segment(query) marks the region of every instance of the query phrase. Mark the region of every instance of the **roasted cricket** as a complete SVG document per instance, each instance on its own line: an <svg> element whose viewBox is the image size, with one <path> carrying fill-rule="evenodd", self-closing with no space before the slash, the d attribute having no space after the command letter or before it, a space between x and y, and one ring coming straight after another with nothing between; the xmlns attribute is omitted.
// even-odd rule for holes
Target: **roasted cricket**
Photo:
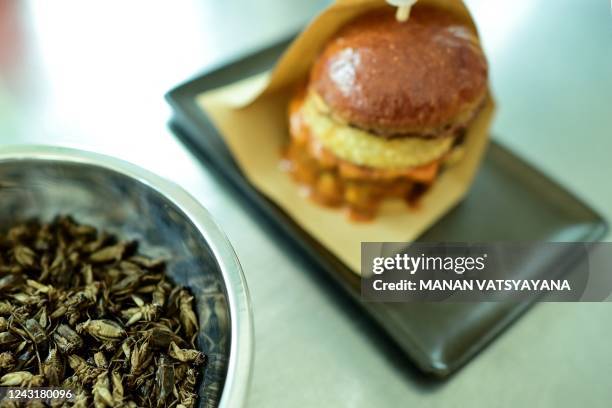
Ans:
<svg viewBox="0 0 612 408"><path fill-rule="evenodd" d="M56 406L109 407L194 407L196 400L196 384L206 357L196 348L198 321L193 309L193 298L187 289L174 285L165 275L164 262L137 254L137 243L121 241L116 237L87 225L79 224L69 217L61 216L46 224L34 220L15 226L0 236L0 385L24 387L44 386L69 388L76 396Z"/></svg>

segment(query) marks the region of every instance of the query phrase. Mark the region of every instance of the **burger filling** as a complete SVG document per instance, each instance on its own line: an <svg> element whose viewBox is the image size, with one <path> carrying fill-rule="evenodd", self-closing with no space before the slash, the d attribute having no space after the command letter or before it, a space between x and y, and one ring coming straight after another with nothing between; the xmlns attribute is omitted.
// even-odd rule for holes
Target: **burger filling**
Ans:
<svg viewBox="0 0 612 408"><path fill-rule="evenodd" d="M373 218L381 202L388 198L398 198L406 200L410 205L415 205L418 199L435 180L443 164L456 159L461 150L460 146L462 127L450 133L433 138L407 137L386 139L341 122L332 117L321 98L314 93L299 92L289 105L291 141L285 155L285 166L297 182L305 186L307 194L321 204L332 206L346 206L352 219L365 220Z"/></svg>
<svg viewBox="0 0 612 408"><path fill-rule="evenodd" d="M303 101L301 111L302 119L318 143L333 154L342 159L357 165L371 167L379 169L404 169L426 165L446 154L452 147L454 138L452 134L446 134L435 138L405 137L389 139L372 134L368 132L341 122L331 116L327 107L319 96L315 92L310 92Z"/></svg>

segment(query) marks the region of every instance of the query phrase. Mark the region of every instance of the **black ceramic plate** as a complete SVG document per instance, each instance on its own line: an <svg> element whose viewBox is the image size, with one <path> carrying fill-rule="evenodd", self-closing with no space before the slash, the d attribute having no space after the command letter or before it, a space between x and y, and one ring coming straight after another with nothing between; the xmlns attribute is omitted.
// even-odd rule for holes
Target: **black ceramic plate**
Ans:
<svg viewBox="0 0 612 408"><path fill-rule="evenodd" d="M171 124L177 134L199 157L204 158L229 180L250 200L301 250L305 252L340 284L380 325L421 370L439 377L445 377L466 362L527 309L530 303L466 303L462 304L406 303L368 303L361 300L359 278L338 259L305 232L281 209L257 191L242 174L215 128L195 102L196 95L270 69L292 39L288 39L256 53L209 71L170 91L166 96L176 113ZM534 241L574 241L593 242L603 237L608 229L605 221L570 193L498 144L493 142L490 146L478 175L467 197L456 207L420 237L418 241L441 242ZM554 260L556 264L572 265L569 260Z"/></svg>

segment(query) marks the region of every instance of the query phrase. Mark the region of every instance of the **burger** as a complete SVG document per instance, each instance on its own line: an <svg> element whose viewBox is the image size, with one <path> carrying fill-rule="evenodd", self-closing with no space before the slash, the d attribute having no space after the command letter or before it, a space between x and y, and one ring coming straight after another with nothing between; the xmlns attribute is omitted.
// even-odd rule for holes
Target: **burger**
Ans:
<svg viewBox="0 0 612 408"><path fill-rule="evenodd" d="M382 202L389 199L402 199L413 207L445 168L461 158L466 130L487 99L487 63L473 28L451 13L441 9L415 6L408 21L398 22L391 8L372 11L353 20L331 37L314 63L306 81L298 86L289 104L289 127L291 138L286 154L286 162L293 177L315 201L328 206L345 207L353 220L366 220L375 217Z"/></svg>

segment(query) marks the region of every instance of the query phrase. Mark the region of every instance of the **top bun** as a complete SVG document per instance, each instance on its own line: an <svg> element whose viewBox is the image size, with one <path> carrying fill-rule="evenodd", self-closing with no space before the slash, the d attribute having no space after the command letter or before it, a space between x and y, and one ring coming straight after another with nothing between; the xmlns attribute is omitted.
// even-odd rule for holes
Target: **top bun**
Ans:
<svg viewBox="0 0 612 408"><path fill-rule="evenodd" d="M385 137L410 136L435 137L447 134L448 130L469 122L487 94L487 64L474 31L455 16L441 9L415 6L407 22L398 22L390 8L370 13L356 19L340 30L328 43L312 68L309 89L319 95L333 117L349 124Z"/></svg>

